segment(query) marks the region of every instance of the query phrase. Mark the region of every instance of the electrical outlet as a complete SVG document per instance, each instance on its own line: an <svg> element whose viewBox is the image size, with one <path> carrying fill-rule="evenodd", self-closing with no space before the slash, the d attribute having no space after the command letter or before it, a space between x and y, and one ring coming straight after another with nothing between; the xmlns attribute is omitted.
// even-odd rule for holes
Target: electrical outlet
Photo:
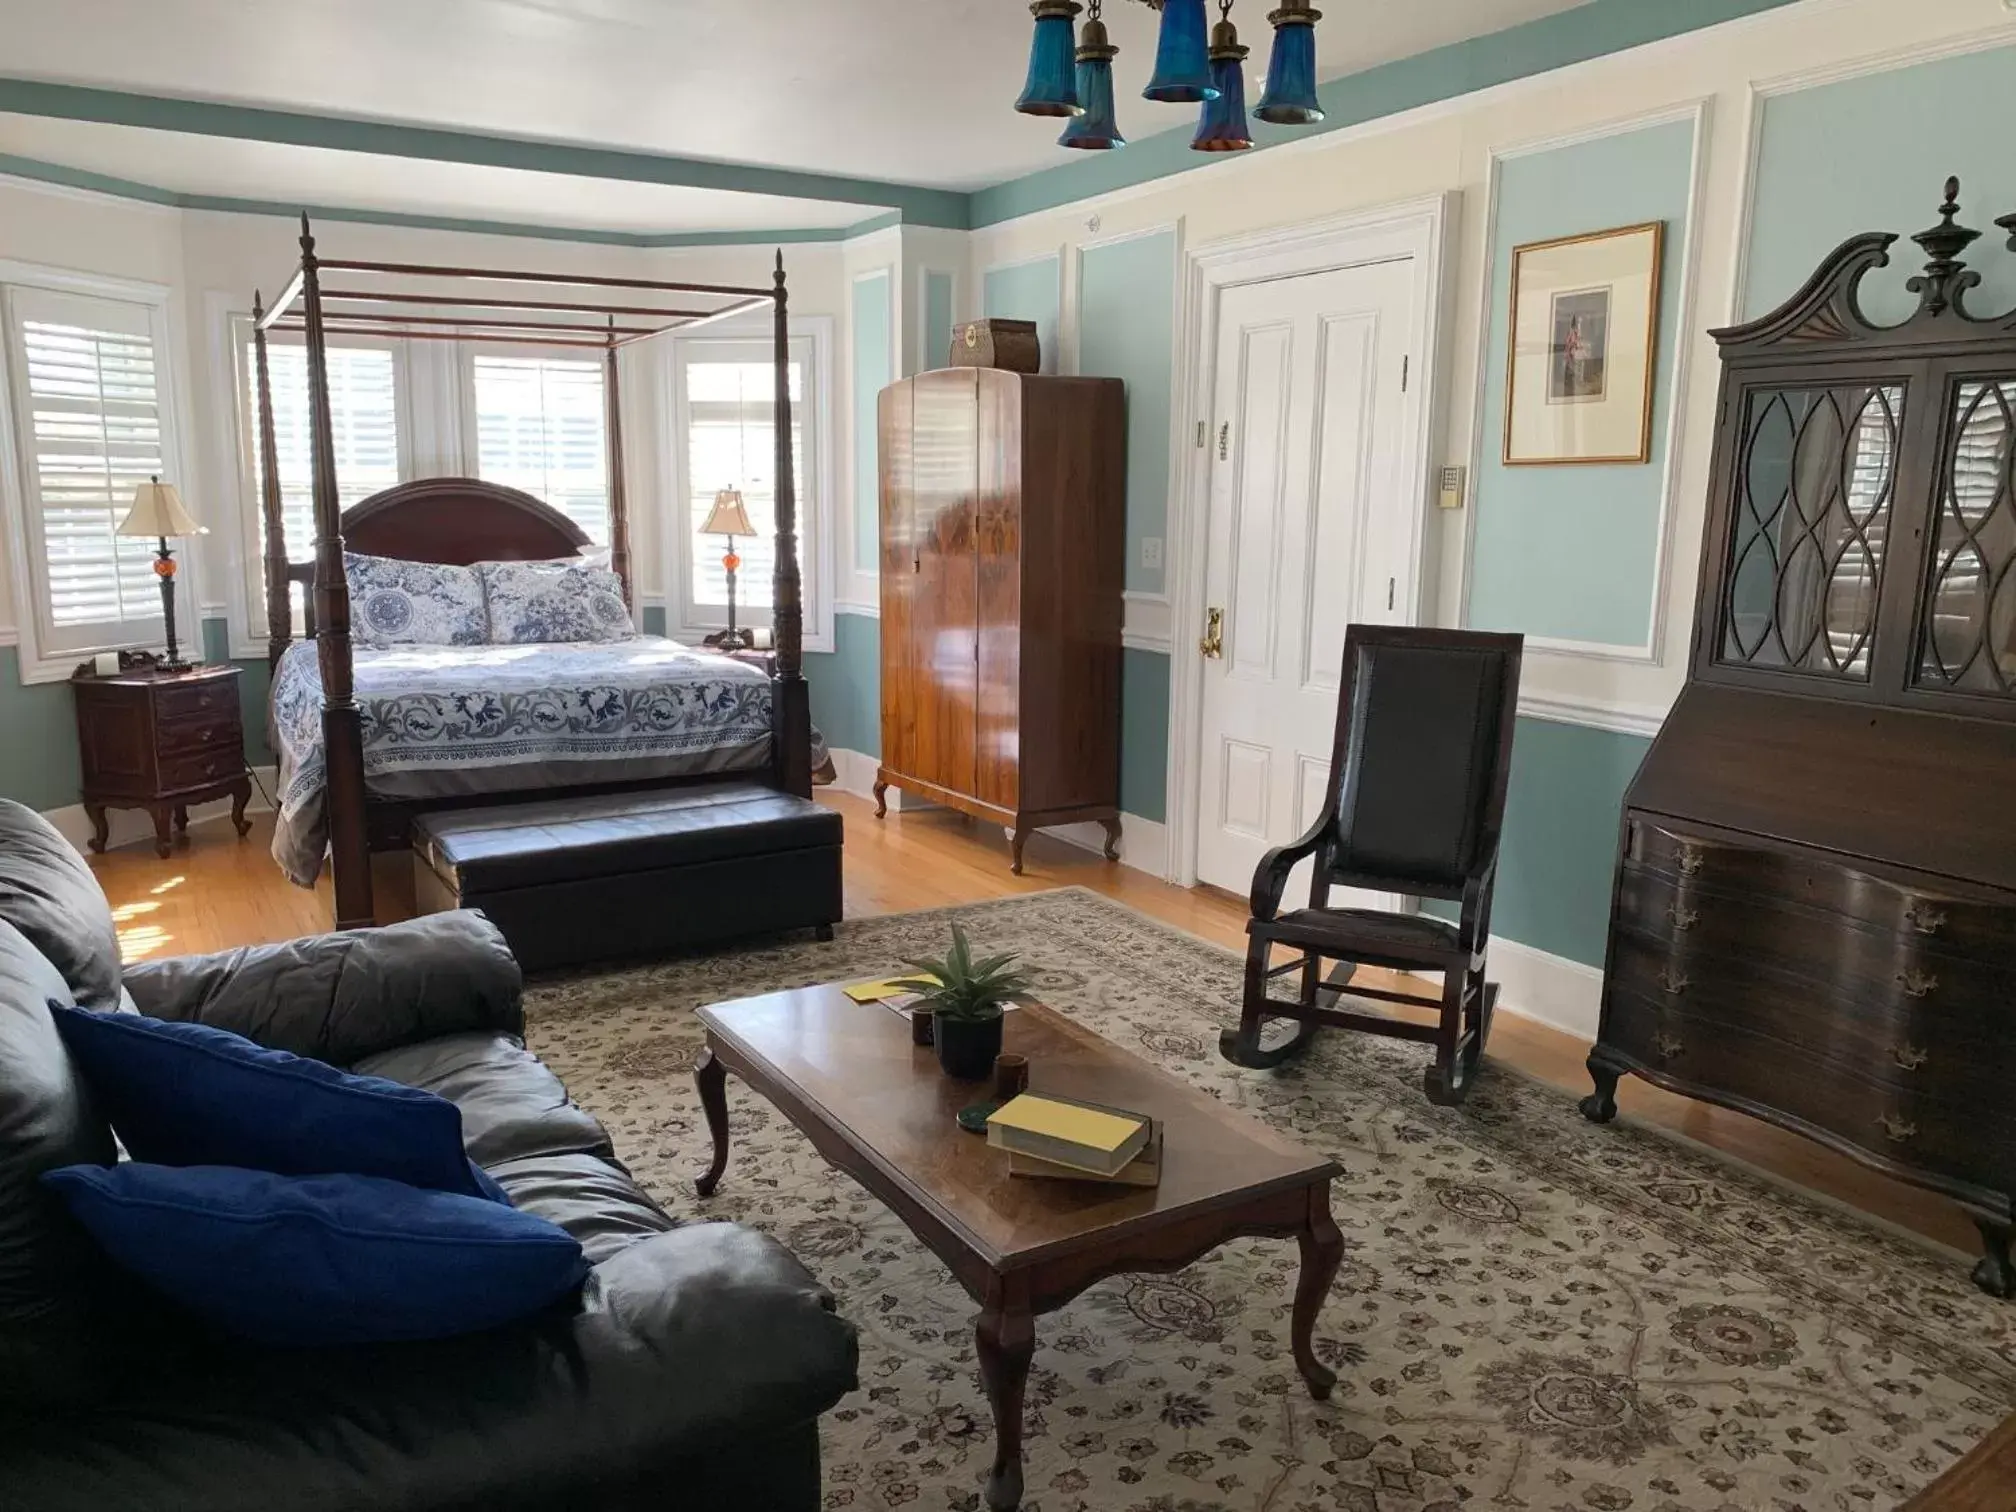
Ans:
<svg viewBox="0 0 2016 1512"><path fill-rule="evenodd" d="M1140 552L1140 565L1145 570L1159 570L1163 567L1164 557L1164 539L1160 537L1145 537L1141 539Z"/></svg>

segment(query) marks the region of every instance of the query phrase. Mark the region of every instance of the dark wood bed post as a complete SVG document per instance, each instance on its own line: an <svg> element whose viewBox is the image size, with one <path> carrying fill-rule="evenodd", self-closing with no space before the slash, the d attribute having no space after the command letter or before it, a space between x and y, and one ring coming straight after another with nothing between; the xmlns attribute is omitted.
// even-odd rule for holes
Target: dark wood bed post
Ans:
<svg viewBox="0 0 2016 1512"><path fill-rule="evenodd" d="M255 291L253 322L258 437L257 441L261 478L261 503L264 526L264 563L268 636L269 672L274 669L292 638L292 602L282 494L278 471L277 444L271 392L267 336L263 324L263 297Z"/></svg>
<svg viewBox="0 0 2016 1512"><path fill-rule="evenodd" d="M809 691L802 674L802 611L793 460L788 301L782 252L778 249L774 274L775 486L775 560L773 580L773 622L776 651L773 740L778 786L784 791L809 799L812 793Z"/></svg>
<svg viewBox="0 0 2016 1512"><path fill-rule="evenodd" d="M374 921L360 714L355 702L349 602L326 365L326 343L314 241L306 214L302 215L300 245L312 460L312 489L317 538L314 595L318 655L323 691L323 733L326 769L325 810L329 825L336 928L369 927Z"/></svg>
<svg viewBox="0 0 2016 1512"><path fill-rule="evenodd" d="M608 317L609 332L605 353L605 440L609 485L611 568L619 578L625 605L635 610L631 571L630 536L624 466L615 322L613 315Z"/></svg>

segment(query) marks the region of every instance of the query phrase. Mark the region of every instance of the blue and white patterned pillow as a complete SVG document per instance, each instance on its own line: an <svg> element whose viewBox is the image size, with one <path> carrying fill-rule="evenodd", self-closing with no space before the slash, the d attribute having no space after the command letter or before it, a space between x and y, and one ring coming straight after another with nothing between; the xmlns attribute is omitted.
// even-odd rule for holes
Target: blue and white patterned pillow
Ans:
<svg viewBox="0 0 2016 1512"><path fill-rule="evenodd" d="M361 647L378 648L412 644L468 646L485 644L489 636L482 579L473 567L414 562L346 552L345 563L351 604L353 641Z"/></svg>
<svg viewBox="0 0 2016 1512"><path fill-rule="evenodd" d="M582 559L477 563L485 594L491 644L518 644L621 641L634 638L637 633L623 599L620 580L599 556Z"/></svg>

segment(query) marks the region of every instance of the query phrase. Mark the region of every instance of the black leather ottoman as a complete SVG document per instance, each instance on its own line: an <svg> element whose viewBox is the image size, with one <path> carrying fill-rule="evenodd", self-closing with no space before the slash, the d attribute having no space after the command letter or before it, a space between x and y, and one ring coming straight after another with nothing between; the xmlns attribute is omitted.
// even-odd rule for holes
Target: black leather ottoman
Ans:
<svg viewBox="0 0 2016 1512"><path fill-rule="evenodd" d="M424 814L412 824L416 905L422 913L458 908L481 909L498 927L527 971L649 956L735 937L808 927L827 940L842 912L842 816L809 801L746 781L661 790L603 794Z"/></svg>

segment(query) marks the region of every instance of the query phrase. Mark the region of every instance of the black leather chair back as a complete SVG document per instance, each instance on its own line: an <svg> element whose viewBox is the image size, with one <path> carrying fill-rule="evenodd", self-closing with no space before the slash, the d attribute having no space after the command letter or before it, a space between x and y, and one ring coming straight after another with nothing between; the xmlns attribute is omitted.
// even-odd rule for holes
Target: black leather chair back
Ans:
<svg viewBox="0 0 2016 1512"><path fill-rule="evenodd" d="M1523 636L1429 629L1353 625L1347 632L1331 791L1334 829L1326 857L1329 879L1341 885L1420 896L1457 897L1475 864L1496 844L1505 804Z"/></svg>

